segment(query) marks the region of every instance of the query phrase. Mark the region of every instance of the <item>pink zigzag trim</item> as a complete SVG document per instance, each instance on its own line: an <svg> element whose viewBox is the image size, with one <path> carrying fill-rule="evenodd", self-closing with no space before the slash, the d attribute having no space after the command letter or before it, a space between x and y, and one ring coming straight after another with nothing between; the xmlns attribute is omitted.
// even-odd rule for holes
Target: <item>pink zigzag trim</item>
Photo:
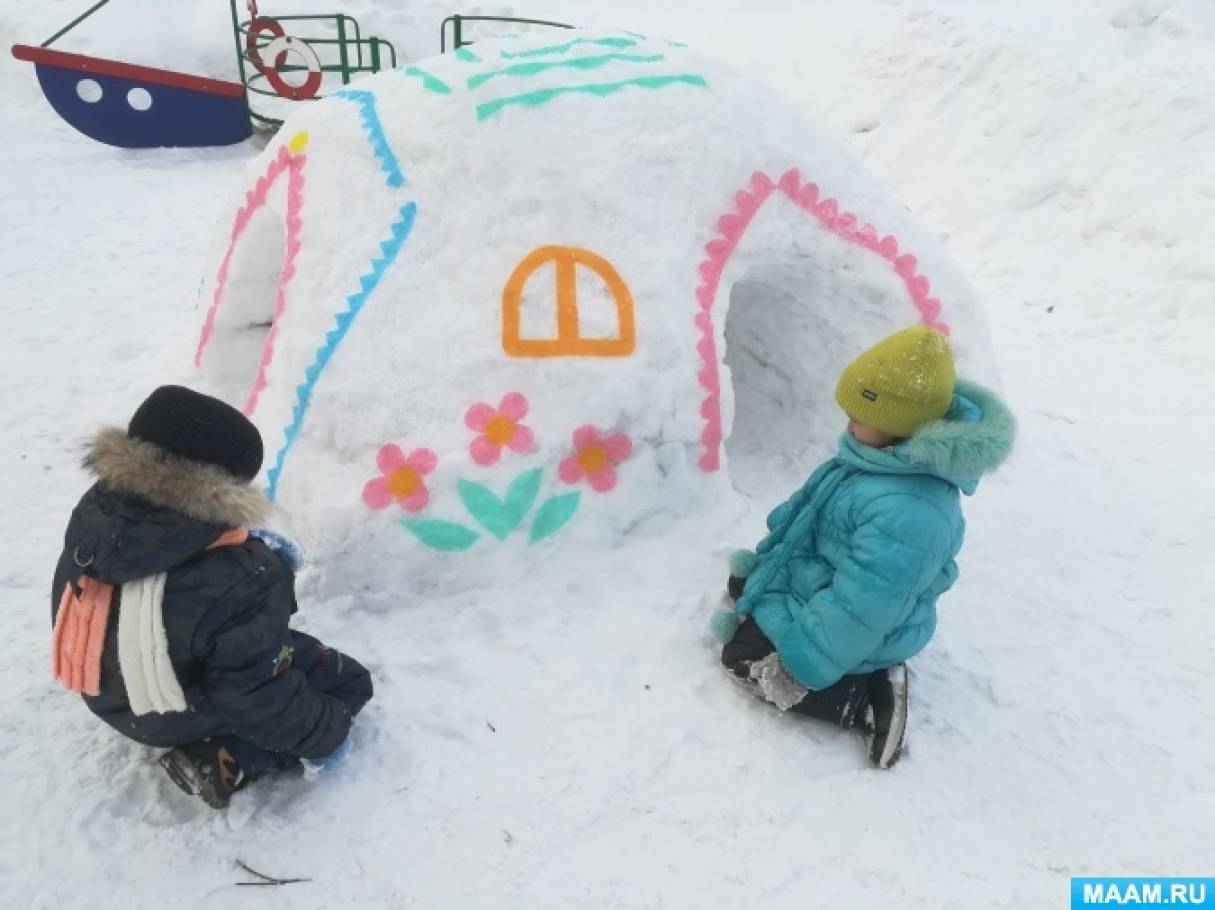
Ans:
<svg viewBox="0 0 1215 910"><path fill-rule="evenodd" d="M948 335L950 328L938 319L941 309L940 301L930 296L930 284L927 278L917 272L917 259L911 254L900 254L898 241L891 235L881 236L871 223L858 224L857 215L840 211L836 199L820 199L816 183L803 183L799 171L794 167L784 173L777 184L765 173L755 172L748 188L735 194L735 210L722 215L717 222L718 236L705 246L706 258L699 265L700 285L695 289L698 306L694 321L700 333L697 350L702 362L697 379L707 394L699 409L706 423L701 435L704 451L699 460L701 470L709 474L720 469L720 451L723 438L720 396L720 378L712 318L712 310L724 269L757 212L772 195L779 191L837 236L873 252L888 260L902 279L924 323Z"/></svg>
<svg viewBox="0 0 1215 910"><path fill-rule="evenodd" d="M246 416L250 416L256 408L261 391L267 387L267 370L273 358L275 342L281 318L286 306L286 287L295 272L295 259L301 247L299 236L303 224L299 214L302 205L303 165L307 157L301 154L292 156L287 191L286 234L284 262L281 271L272 321L263 346L257 373L243 409Z"/></svg>
<svg viewBox="0 0 1215 910"><path fill-rule="evenodd" d="M204 352L213 334L216 313L225 295L231 261L236 245L256 212L265 204L269 191L283 172L288 172L285 254L280 274L271 326L261 353L258 370L243 407L244 414L249 415L255 410L260 393L267 385L266 373L272 358L280 318L286 307L286 287L295 272L295 260L301 245L299 236L302 225L299 213L302 206L303 168L307 156L301 154L293 154L284 146L251 190L247 192L245 203L237 212L226 250L217 274L212 301L205 317L194 359L195 367L199 366Z"/></svg>

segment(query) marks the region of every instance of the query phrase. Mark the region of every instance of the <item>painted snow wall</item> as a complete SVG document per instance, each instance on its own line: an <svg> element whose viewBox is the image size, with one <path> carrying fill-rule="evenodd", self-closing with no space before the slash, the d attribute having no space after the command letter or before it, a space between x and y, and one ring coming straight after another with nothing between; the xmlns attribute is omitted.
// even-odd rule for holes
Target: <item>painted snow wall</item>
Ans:
<svg viewBox="0 0 1215 910"><path fill-rule="evenodd" d="M334 561L325 582L360 591L429 578L488 585L552 559L592 558L634 536L660 538L740 492L770 498L787 492L828 452L844 423L831 395L839 369L860 349L898 328L921 321L951 333L963 375L992 379L987 327L974 293L931 235L834 140L773 90L679 44L629 34L574 31L546 39L499 39L363 80L339 95L300 108L256 162L222 224L217 256L205 279L196 362L203 386L243 408L264 434L267 456L262 481L292 530L315 556Z"/></svg>

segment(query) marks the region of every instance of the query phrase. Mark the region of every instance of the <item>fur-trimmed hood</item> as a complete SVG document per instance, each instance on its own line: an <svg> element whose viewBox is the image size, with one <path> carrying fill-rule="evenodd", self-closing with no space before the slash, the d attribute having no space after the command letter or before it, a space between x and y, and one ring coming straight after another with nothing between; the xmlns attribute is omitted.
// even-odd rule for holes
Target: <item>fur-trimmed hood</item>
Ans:
<svg viewBox="0 0 1215 910"><path fill-rule="evenodd" d="M972 480L975 484L980 477L998 468L1010 456L1016 433L1015 418L1001 400L991 391L975 383L958 380L951 408L944 418L931 422L920 429L907 442L895 448L911 462L926 466L939 476L954 482Z"/></svg>
<svg viewBox="0 0 1215 910"><path fill-rule="evenodd" d="M174 456L146 441L131 438L120 427L102 429L91 441L84 460L84 467L96 476L103 485L117 492L135 496L203 523L224 528L264 523L269 509L269 503L261 492L217 467Z"/></svg>
<svg viewBox="0 0 1215 910"><path fill-rule="evenodd" d="M840 456L846 461L871 473L931 474L951 483L968 495L973 494L981 477L1003 463L1010 454L1016 435L1015 418L995 393L975 383L958 379L950 409L943 418L926 424L908 440L890 449L881 450L859 444L847 433L841 440Z"/></svg>
<svg viewBox="0 0 1215 910"><path fill-rule="evenodd" d="M63 557L71 574L86 574L113 586L166 571L195 558L227 531L244 525L264 523L269 507L262 493L218 468L173 456L146 442L129 438L121 429L111 428L100 431L89 444L84 466L98 478L74 509L66 531Z"/></svg>

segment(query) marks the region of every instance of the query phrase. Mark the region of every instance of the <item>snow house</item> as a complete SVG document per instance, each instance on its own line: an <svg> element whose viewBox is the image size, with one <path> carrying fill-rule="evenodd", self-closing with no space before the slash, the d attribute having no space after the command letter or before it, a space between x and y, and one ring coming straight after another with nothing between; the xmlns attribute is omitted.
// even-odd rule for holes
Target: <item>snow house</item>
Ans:
<svg viewBox="0 0 1215 910"><path fill-rule="evenodd" d="M365 79L321 101L302 105L250 167L222 222L202 290L196 360L198 385L244 408L266 440L264 486L304 545L320 557L354 553L376 573L327 571L326 583L356 590L417 578L433 567L471 583L515 567L593 554L630 538L667 534L731 497L786 495L832 447L845 422L832 397L838 372L862 347L917 321L950 333L962 376L993 379L987 325L974 292L935 237L836 139L773 89L681 44L629 34L577 30L543 38L499 38Z"/></svg>

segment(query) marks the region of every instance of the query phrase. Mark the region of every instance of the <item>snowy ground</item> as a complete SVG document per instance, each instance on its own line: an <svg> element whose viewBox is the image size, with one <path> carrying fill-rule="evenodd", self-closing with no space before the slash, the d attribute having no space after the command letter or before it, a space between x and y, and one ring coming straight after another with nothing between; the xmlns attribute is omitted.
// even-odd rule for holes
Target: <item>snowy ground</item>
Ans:
<svg viewBox="0 0 1215 910"><path fill-rule="evenodd" d="M1210 393L1215 386L1215 258L1215 7L1205 0L859 1L794 5L770 0L630 3L537 2L516 11L676 36L736 60L819 114L948 244L987 300L1008 396L1023 421L1018 457L971 502L962 581L943 603L941 633L914 665L911 754L889 775L866 770L858 740L765 710L721 679L704 629L726 546L751 542L766 502L695 539L654 541L623 582L618 567L475 597L401 592L399 609L370 615L351 602L307 603L302 624L369 662L380 694L357 726L351 758L326 781L279 780L239 798L225 815L186 802L161 777L149 753L109 733L49 681L47 589L66 514L86 482L76 466L79 442L99 422L123 420L152 386L178 377L196 325L195 290L218 211L252 149L125 153L83 140L46 107L27 64L1 68L0 214L8 225L0 255L4 472L0 484L9 522L0 577L8 644L0 671L0 906L501 907L1063 907L1071 874L1215 874L1215 706L1208 689L1215 657L1215 569L1199 543L1215 518ZM226 12L179 33L144 0L120 0L104 15L146 17L131 36L103 28L74 47L227 76ZM358 0L346 8L416 58L435 49L443 7ZM58 2L0 8L0 37L37 44L83 4ZM285 888L237 888L239 859L265 872L313 879Z"/></svg>

